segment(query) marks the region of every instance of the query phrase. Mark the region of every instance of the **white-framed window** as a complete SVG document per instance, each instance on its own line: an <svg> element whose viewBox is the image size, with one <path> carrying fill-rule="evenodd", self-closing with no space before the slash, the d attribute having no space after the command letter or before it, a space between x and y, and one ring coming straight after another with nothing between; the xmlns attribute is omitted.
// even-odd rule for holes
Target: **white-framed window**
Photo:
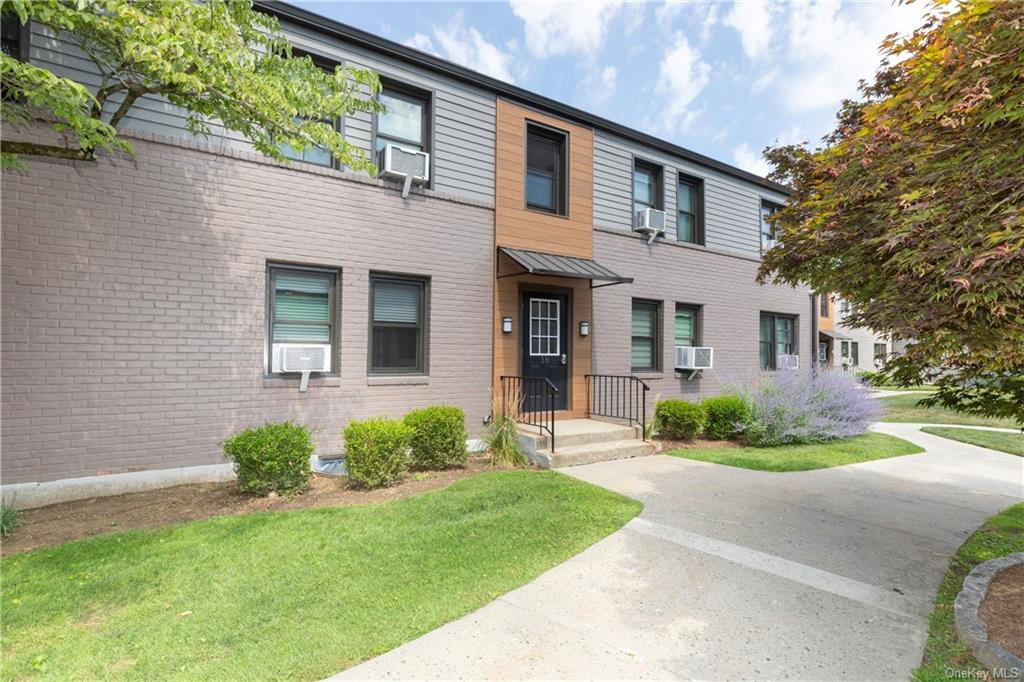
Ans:
<svg viewBox="0 0 1024 682"><path fill-rule="evenodd" d="M560 301L556 299L530 298L529 340L531 356L556 356L560 355L559 329L560 325Z"/></svg>

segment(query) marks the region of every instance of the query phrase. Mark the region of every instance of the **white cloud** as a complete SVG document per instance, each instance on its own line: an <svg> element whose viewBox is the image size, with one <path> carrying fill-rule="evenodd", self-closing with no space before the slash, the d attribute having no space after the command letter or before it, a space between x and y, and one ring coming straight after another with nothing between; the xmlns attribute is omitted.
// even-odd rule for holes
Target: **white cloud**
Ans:
<svg viewBox="0 0 1024 682"><path fill-rule="evenodd" d="M928 8L925 3L853 5L843 6L829 2L789 5L785 23L788 27L787 58L794 68L785 77L785 84L781 91L784 107L793 112L803 112L826 108L835 109L842 99L856 96L857 80L872 78L881 60L878 46L885 36L893 32L906 33L917 27Z"/></svg>
<svg viewBox="0 0 1024 682"><path fill-rule="evenodd" d="M684 35L679 32L661 60L655 92L660 101L655 107L658 119L654 123L655 128L671 134L677 134L687 127L699 113L690 106L710 80L711 67L700 59L700 53L691 46Z"/></svg>
<svg viewBox="0 0 1024 682"><path fill-rule="evenodd" d="M623 3L603 1L581 2L525 0L510 0L511 9L524 23L527 50L533 55L539 58L575 53L587 56L594 54L602 47L612 20L622 8Z"/></svg>
<svg viewBox="0 0 1024 682"><path fill-rule="evenodd" d="M733 28L739 33L744 52L749 58L757 60L765 56L769 49L774 31L772 6L765 2L736 2L723 20L724 24Z"/></svg>
<svg viewBox="0 0 1024 682"><path fill-rule="evenodd" d="M416 33L404 43L408 46L434 54L480 72L510 83L515 82L512 71L513 61L511 50L506 51L487 41L477 29L471 26L465 26L462 11L456 13L446 26L435 26L429 35L422 33ZM514 44L508 47L514 49Z"/></svg>
<svg viewBox="0 0 1024 682"><path fill-rule="evenodd" d="M718 4L711 2L706 3L696 2L685 2L677 0L669 0L659 5L655 12L655 25L664 32L669 33L673 31L675 22L681 17L685 17L688 25L695 25L699 21L700 29L700 43L703 44L707 42L712 30L718 21Z"/></svg>
<svg viewBox="0 0 1024 682"><path fill-rule="evenodd" d="M762 92L775 82L781 74L781 70L779 66L774 66L760 76L751 86L751 91L755 94Z"/></svg>
<svg viewBox="0 0 1024 682"><path fill-rule="evenodd" d="M737 146L734 150L733 156L735 164L739 167L750 172L763 177L770 173L771 167L767 160L765 160L761 154L753 151L748 144L744 142Z"/></svg>
<svg viewBox="0 0 1024 682"><path fill-rule="evenodd" d="M605 67L591 69L587 76L580 82L579 89L583 94L584 98L592 105L600 105L607 101L615 92L617 86L618 70L615 66L605 66Z"/></svg>

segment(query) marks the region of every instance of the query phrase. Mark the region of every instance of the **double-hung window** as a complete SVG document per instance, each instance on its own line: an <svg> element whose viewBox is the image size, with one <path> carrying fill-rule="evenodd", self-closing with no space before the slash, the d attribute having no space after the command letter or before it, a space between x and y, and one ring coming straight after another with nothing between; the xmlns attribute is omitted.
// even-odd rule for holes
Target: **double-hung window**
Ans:
<svg viewBox="0 0 1024 682"><path fill-rule="evenodd" d="M795 318L791 316L768 313L761 313L760 320L759 358L761 370L777 370L779 355L794 355L796 347L795 335Z"/></svg>
<svg viewBox="0 0 1024 682"><path fill-rule="evenodd" d="M886 363L888 354L886 343L874 343L874 361L876 365L883 365Z"/></svg>
<svg viewBox="0 0 1024 682"><path fill-rule="evenodd" d="M294 344L320 346L329 346L330 367L335 365L336 313L336 289L337 273L331 270L271 264L268 268L268 330L270 369L272 373L280 372L280 353L274 348L279 344Z"/></svg>
<svg viewBox="0 0 1024 682"><path fill-rule="evenodd" d="M633 217L635 223L637 214L647 208L663 210L662 167L637 159L634 163L633 176Z"/></svg>
<svg viewBox="0 0 1024 682"><path fill-rule="evenodd" d="M526 166L525 199L527 208L545 211L558 215L566 215L566 167L566 147L567 137L564 133L533 124L527 124L526 141Z"/></svg>
<svg viewBox="0 0 1024 682"><path fill-rule="evenodd" d="M632 304L631 343L631 365L632 371L657 371L660 367L659 331L660 327L660 303L653 301L638 300L634 299Z"/></svg>
<svg viewBox="0 0 1024 682"><path fill-rule="evenodd" d="M819 312L819 316L823 318L828 318L830 315L830 296L827 294L820 294L820 298L819 305L820 309Z"/></svg>
<svg viewBox="0 0 1024 682"><path fill-rule="evenodd" d="M703 182L699 179L686 176L680 174L677 191L677 206L676 229L677 240L697 244L703 244Z"/></svg>
<svg viewBox="0 0 1024 682"><path fill-rule="evenodd" d="M761 245L762 251L766 251L772 247L777 237L774 228L769 222L768 217L783 207L766 201L762 201L760 208L760 223Z"/></svg>
<svg viewBox="0 0 1024 682"><path fill-rule="evenodd" d="M300 152L286 144L279 144L279 149L284 156L292 160L327 167L334 167L334 160L328 149L322 146L308 146ZM295 50L294 57L309 57L316 67L332 75L337 65L320 56ZM336 130L340 130L341 119L330 120L325 118L322 123L326 123ZM297 124L305 120L300 116L296 116L293 120Z"/></svg>
<svg viewBox="0 0 1024 682"><path fill-rule="evenodd" d="M379 101L386 109L376 115L375 142L375 151L379 152L389 143L405 148L426 152L430 152L430 98L429 94L413 89L386 83L379 95Z"/></svg>
<svg viewBox="0 0 1024 682"><path fill-rule="evenodd" d="M421 374L426 372L426 317L428 284L427 280L387 275L372 275L370 281L370 374Z"/></svg>
<svg viewBox="0 0 1024 682"><path fill-rule="evenodd" d="M675 313L675 346L697 346L699 342L698 327L698 308L693 306L681 305L677 305Z"/></svg>

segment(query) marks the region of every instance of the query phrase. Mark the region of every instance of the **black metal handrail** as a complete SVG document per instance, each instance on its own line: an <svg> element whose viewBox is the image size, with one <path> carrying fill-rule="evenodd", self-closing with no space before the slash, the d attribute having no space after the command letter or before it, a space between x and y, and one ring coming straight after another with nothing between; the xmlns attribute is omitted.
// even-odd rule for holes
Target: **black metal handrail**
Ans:
<svg viewBox="0 0 1024 682"><path fill-rule="evenodd" d="M646 441L646 427L647 423L646 410L646 395L650 388L643 380L631 375L589 375L585 375L587 395L587 417L595 416L625 420L631 424L636 423L641 427L642 439Z"/></svg>
<svg viewBox="0 0 1024 682"><path fill-rule="evenodd" d="M548 433L550 438L550 451L555 452L555 421L554 417L556 396L560 390L546 377L508 376L500 376L502 407L504 415L512 415L516 422L535 427Z"/></svg>

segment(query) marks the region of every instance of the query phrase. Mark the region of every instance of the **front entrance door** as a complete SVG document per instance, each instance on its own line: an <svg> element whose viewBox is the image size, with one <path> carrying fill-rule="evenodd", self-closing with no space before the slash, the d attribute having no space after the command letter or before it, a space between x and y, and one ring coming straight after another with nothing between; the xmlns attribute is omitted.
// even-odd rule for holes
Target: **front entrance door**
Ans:
<svg viewBox="0 0 1024 682"><path fill-rule="evenodd" d="M554 409L566 409L568 402L568 382L570 342L568 331L568 296L564 294L528 291L523 293L522 304L522 374L526 377L545 377L559 390L554 400ZM526 411L537 411L548 409L542 382L526 382L524 393Z"/></svg>

